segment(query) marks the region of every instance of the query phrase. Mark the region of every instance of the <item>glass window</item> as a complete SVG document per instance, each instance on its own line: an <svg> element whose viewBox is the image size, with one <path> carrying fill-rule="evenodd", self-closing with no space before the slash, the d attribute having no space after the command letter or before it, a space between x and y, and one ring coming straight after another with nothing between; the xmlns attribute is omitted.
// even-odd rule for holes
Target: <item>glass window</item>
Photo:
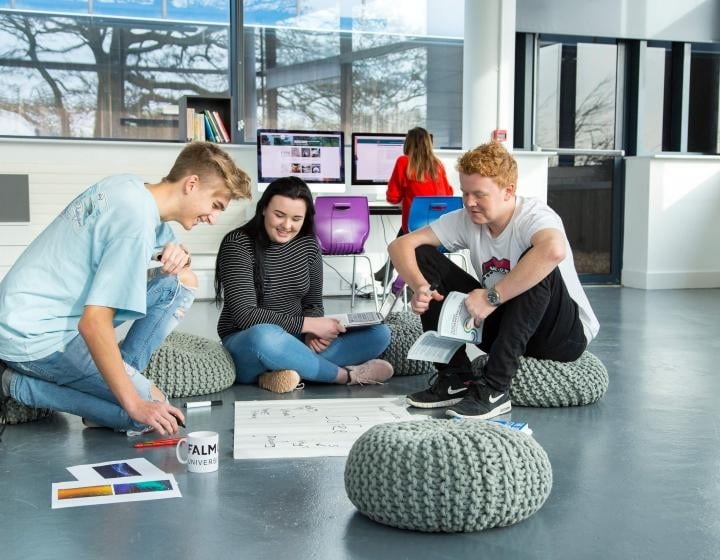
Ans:
<svg viewBox="0 0 720 560"><path fill-rule="evenodd" d="M615 96L617 77L617 46L613 44L549 41L541 38L539 45L538 62L536 143L544 148L613 149L615 142Z"/></svg>
<svg viewBox="0 0 720 560"><path fill-rule="evenodd" d="M433 132L436 146L460 146L461 139L462 54L463 0L398 0L394 2L363 0L323 0L289 1L271 6L260 0L244 1L245 69L253 69L245 78L245 139L253 142L256 128L304 128L353 130L367 132L403 132L414 126L425 126Z"/></svg>
<svg viewBox="0 0 720 560"><path fill-rule="evenodd" d="M592 38L585 42L570 38L552 39L541 37L538 46L535 144L542 148L558 150L559 155L550 158L548 173L548 204L561 216L574 255L576 268L584 280L613 281L619 264L613 261L615 232L619 218L614 212L614 201L619 197L615 171L615 157L598 151L614 149L616 144L615 118L617 79L617 45L613 43L593 42Z"/></svg>
<svg viewBox="0 0 720 560"><path fill-rule="evenodd" d="M670 90L671 50L669 46L648 46L645 51L644 81L639 102L644 106L643 118L639 123L637 154L652 154L663 151L663 131L666 124L666 105L669 110L669 102Z"/></svg>
<svg viewBox="0 0 720 560"><path fill-rule="evenodd" d="M178 140L177 104L182 95L229 95L230 86L229 57L230 3L226 0L0 0L0 124L5 135ZM433 131L437 147L461 145L463 0L398 0L392 3L378 0L246 0L243 4L244 91L240 92L246 139L253 142L256 127L318 128L394 132L422 124Z"/></svg>
<svg viewBox="0 0 720 560"><path fill-rule="evenodd" d="M615 141L615 106L617 45L579 43L576 48L576 72L574 148L601 149L613 149Z"/></svg>
<svg viewBox="0 0 720 560"><path fill-rule="evenodd" d="M12 3L0 3L0 129L3 134L57 137L178 140L177 103L182 95L229 94L229 2L225 0L186 0L180 3L161 0L46 1L16 0Z"/></svg>
<svg viewBox="0 0 720 560"><path fill-rule="evenodd" d="M559 147L560 85L562 50L562 44L556 43L541 43L538 50L538 66L536 105L536 144L544 148Z"/></svg>
<svg viewBox="0 0 720 560"><path fill-rule="evenodd" d="M691 51L690 88L688 134L688 151L710 154L720 153L720 131L719 120L720 90L720 45L711 45L693 44Z"/></svg>

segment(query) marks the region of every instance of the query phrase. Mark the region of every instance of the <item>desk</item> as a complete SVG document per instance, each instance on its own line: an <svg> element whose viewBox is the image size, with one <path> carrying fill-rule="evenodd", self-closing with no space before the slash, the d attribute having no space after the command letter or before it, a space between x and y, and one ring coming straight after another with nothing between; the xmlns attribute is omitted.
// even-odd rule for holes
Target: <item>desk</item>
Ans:
<svg viewBox="0 0 720 560"><path fill-rule="evenodd" d="M383 200L370 200L369 203L369 211L370 215L401 215L401 207Z"/></svg>

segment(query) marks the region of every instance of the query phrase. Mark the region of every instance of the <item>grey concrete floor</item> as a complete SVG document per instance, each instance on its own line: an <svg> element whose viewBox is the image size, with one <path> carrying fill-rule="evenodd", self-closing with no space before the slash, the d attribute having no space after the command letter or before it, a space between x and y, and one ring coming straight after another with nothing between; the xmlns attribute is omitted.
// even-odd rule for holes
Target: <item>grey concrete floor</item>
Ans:
<svg viewBox="0 0 720 560"><path fill-rule="evenodd" d="M220 432L221 466L217 474L187 475L176 461L173 448L134 450L125 436L100 429L84 429L79 419L62 413L43 421L8 427L0 447L0 559L260 558L325 559L441 559L445 558L532 559L720 559L720 422L717 414L720 391L720 290L644 291L620 288L591 288L587 291L601 323L600 335L590 348L608 366L610 389L600 402L584 407L553 409L513 408L512 419L528 421L553 464L554 484L548 500L536 514L514 526L468 534L424 534L382 526L359 514L346 497L343 481L344 458L293 460L234 461L232 457L233 400L318 398L401 395L425 386L424 378L398 377L381 387L351 388L315 385L287 396L274 395L254 387L237 386L216 395L225 405L189 414L188 429L212 429ZM142 456L176 476L183 495L181 499L50 510L51 483L71 480L67 466ZM208 302L195 305L181 330L213 336L216 311ZM327 300L328 313L348 306L345 299Z"/></svg>

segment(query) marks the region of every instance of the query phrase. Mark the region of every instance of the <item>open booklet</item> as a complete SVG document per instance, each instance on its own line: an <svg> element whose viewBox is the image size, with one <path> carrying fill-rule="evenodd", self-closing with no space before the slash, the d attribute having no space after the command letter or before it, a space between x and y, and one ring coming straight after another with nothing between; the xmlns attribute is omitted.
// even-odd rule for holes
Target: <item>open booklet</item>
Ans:
<svg viewBox="0 0 720 560"><path fill-rule="evenodd" d="M408 352L408 359L421 360L442 363L448 363L458 349L467 343L479 344L482 338L482 322L478 327L464 305L466 294L458 292L450 292L444 299L439 318L437 331L426 331L417 339Z"/></svg>

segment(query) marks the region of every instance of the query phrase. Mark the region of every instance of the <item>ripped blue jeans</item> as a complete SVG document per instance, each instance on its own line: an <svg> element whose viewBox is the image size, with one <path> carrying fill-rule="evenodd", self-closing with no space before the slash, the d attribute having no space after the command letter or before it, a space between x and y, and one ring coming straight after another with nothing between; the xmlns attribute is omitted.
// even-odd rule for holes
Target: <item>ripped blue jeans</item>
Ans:
<svg viewBox="0 0 720 560"><path fill-rule="evenodd" d="M122 431L128 430L141 431L146 427L132 420L113 395L96 366L83 338L79 334L63 348L46 357L37 360L24 362L6 362L11 371L10 382L10 393L13 398L26 405L37 408L46 408L78 415L87 418L95 423ZM194 300L194 290L180 284L177 276L164 274L153 268L148 275L146 315L133 323L120 347L126 370L140 396L146 400L153 400L150 391L152 383L140 373L147 367L151 356L177 324Z"/></svg>

